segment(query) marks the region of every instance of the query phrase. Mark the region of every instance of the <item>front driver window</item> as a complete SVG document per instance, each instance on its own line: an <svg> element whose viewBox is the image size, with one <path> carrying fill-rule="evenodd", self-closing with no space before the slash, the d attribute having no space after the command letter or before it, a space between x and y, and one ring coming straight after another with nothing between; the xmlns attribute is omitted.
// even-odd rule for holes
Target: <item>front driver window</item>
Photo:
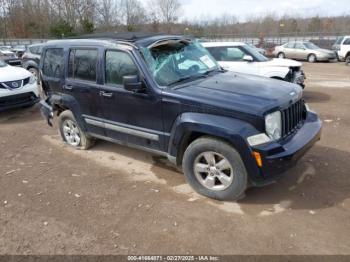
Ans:
<svg viewBox="0 0 350 262"><path fill-rule="evenodd" d="M246 55L240 48L236 47L211 47L207 49L209 50L209 51L212 55L217 61L225 61L229 62L236 61L242 61L244 56Z"/></svg>
<svg viewBox="0 0 350 262"><path fill-rule="evenodd" d="M134 63L130 55L124 52L118 51L107 51L106 53L105 66L105 82L106 84L115 85L122 85L123 83L123 77L125 76L138 75L139 73L137 66Z"/></svg>

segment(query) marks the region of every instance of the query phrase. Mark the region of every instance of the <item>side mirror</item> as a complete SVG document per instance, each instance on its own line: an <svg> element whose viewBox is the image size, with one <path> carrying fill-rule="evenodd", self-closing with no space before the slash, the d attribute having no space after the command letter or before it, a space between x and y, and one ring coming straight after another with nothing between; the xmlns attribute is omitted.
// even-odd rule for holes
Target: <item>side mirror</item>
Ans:
<svg viewBox="0 0 350 262"><path fill-rule="evenodd" d="M128 91L137 92L143 89L143 86L141 80L140 82L140 77L137 75L132 75L130 76L124 76L123 79L123 83L124 89Z"/></svg>
<svg viewBox="0 0 350 262"><path fill-rule="evenodd" d="M249 62L253 62L254 61L253 57L249 55L245 55L243 58L244 61Z"/></svg>

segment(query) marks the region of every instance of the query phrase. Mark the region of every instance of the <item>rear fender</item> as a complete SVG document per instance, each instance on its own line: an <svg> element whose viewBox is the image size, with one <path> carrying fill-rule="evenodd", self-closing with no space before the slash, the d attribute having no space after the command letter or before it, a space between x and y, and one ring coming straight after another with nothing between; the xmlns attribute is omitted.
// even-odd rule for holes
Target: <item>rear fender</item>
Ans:
<svg viewBox="0 0 350 262"><path fill-rule="evenodd" d="M61 95L56 94L52 94L49 99L49 103L50 103L52 107L54 112L61 110L61 109L65 110L70 110L73 114L80 127L81 127L83 131L87 131L86 126L86 124L82 116L81 110L79 104L73 96L66 94L59 94Z"/></svg>

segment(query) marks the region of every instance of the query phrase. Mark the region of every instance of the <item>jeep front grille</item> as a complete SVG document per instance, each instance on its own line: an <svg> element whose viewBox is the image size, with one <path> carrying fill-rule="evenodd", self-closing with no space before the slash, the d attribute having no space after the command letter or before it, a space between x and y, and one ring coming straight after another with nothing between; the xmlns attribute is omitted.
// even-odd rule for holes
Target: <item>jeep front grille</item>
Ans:
<svg viewBox="0 0 350 262"><path fill-rule="evenodd" d="M282 119L282 137L284 137L292 133L296 130L302 126L303 122L305 119L305 109L304 102L301 98L299 101L293 104L286 109L285 109L281 111Z"/></svg>

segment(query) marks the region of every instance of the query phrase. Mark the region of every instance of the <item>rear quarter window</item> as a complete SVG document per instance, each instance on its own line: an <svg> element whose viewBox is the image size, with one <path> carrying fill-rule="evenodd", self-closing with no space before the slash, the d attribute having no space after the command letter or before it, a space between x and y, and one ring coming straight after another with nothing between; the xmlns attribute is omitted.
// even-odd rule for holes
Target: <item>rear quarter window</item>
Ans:
<svg viewBox="0 0 350 262"><path fill-rule="evenodd" d="M46 50L44 57L43 63L43 67L42 71L44 76L58 78L62 75L64 62L64 52L62 48L50 48Z"/></svg>

